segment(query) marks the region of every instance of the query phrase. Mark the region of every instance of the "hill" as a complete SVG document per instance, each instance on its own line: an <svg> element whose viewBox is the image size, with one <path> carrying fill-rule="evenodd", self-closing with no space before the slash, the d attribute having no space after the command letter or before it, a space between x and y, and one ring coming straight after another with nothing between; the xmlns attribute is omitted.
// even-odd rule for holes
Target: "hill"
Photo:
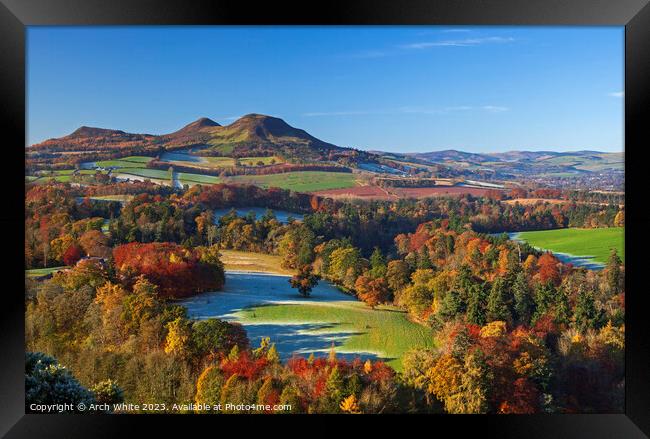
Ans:
<svg viewBox="0 0 650 439"><path fill-rule="evenodd" d="M433 164L443 164L455 169L475 172L491 176L492 178L505 180L534 178L539 179L582 179L605 178L615 180L621 179L624 173L624 156L622 152L577 151L573 152L538 151L512 151L500 153L470 153L453 150L403 154L408 158Z"/></svg>
<svg viewBox="0 0 650 439"><path fill-rule="evenodd" d="M372 160L373 154L337 146L319 139L301 129L293 127L280 118L258 114L247 114L229 125L223 126L208 118L201 118L172 133L160 135L129 133L119 130L82 126L69 135L35 144L26 149L28 165L64 163L73 164L85 161L114 159L130 155L143 155L156 156L168 151L192 147L195 154L207 156L245 157L280 156L289 162L302 162L325 161L348 164L364 160Z"/></svg>
<svg viewBox="0 0 650 439"><path fill-rule="evenodd" d="M331 159L330 154L344 153L350 150L323 141L311 135L304 130L293 127L280 118L258 114L247 114L229 125L210 129L209 134L208 146L201 154L214 154L241 157L252 156L279 155L289 159L294 158L317 160Z"/></svg>

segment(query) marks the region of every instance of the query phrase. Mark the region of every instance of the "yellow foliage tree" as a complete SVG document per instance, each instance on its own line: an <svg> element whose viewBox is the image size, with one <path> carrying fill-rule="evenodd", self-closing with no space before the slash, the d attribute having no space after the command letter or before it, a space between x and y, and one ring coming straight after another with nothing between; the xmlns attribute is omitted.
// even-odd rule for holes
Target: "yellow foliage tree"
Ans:
<svg viewBox="0 0 650 439"><path fill-rule="evenodd" d="M107 281L105 284L97 288L94 302L99 306L101 319L101 325L100 340L104 343L118 345L123 341L124 334L121 315L123 310L123 303L127 293L121 286Z"/></svg>
<svg viewBox="0 0 650 439"><path fill-rule="evenodd" d="M354 394L352 394L345 398L340 404L341 409L344 413L355 414L360 414L361 412Z"/></svg>
<svg viewBox="0 0 650 439"><path fill-rule="evenodd" d="M66 234L51 241L50 246L50 251L53 258L61 263L63 260L63 256L70 246L76 244L76 240L69 234Z"/></svg>
<svg viewBox="0 0 650 439"><path fill-rule="evenodd" d="M625 214L623 210L620 210L616 215L614 219L614 226L617 227L624 227L625 221Z"/></svg>
<svg viewBox="0 0 650 439"><path fill-rule="evenodd" d="M189 324L186 319L179 317L167 324L168 332L164 349L167 354L177 355L182 357L189 354L188 349L189 348L190 332Z"/></svg>
<svg viewBox="0 0 650 439"><path fill-rule="evenodd" d="M530 254L526 259L524 263L524 269L529 272L535 269L537 264L537 259L534 255Z"/></svg>
<svg viewBox="0 0 650 439"><path fill-rule="evenodd" d="M271 363L278 363L280 360L280 358L276 348L275 344L271 344L271 345L266 355L266 359Z"/></svg>
<svg viewBox="0 0 650 439"><path fill-rule="evenodd" d="M336 363L337 361L336 352L335 347L333 342L332 344L329 353L328 358L328 362L331 363Z"/></svg>
<svg viewBox="0 0 650 439"><path fill-rule="evenodd" d="M504 335L507 331L506 327L506 323L503 321L493 321L482 327L479 333L480 336L484 338L491 337L500 337Z"/></svg>
<svg viewBox="0 0 650 439"><path fill-rule="evenodd" d="M197 405L199 404L214 405L219 403L221 392L221 387L224 381L224 379L218 367L214 365L210 365L202 372L197 380L195 401Z"/></svg>
<svg viewBox="0 0 650 439"><path fill-rule="evenodd" d="M599 341L600 341L604 344L609 345L621 350L625 349L625 331L624 326L618 327L613 326L611 320L609 320L606 326L600 329L598 336Z"/></svg>
<svg viewBox="0 0 650 439"><path fill-rule="evenodd" d="M429 379L429 383L427 391L432 394L441 401L444 401L457 390L460 385L462 374L462 366L457 359L450 355L443 355L435 363L433 367L427 370L426 374Z"/></svg>

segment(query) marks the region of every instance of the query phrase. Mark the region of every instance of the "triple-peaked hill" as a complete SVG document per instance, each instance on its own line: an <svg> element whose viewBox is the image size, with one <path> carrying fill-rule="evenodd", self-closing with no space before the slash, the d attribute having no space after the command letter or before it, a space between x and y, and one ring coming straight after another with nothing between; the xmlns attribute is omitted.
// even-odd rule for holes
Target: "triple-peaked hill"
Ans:
<svg viewBox="0 0 650 439"><path fill-rule="evenodd" d="M116 153L125 154L148 154L190 147L196 147L201 155L211 155L241 157L267 155L279 155L289 159L293 157L303 160L331 160L333 156L359 154L355 150L341 147L325 142L300 129L292 127L280 118L257 114L248 114L228 125L224 126L208 118L201 118L172 133L160 135L126 133L125 131L83 126L69 135L35 144L28 148L28 156L36 156L45 154L56 155L77 153L104 156Z"/></svg>

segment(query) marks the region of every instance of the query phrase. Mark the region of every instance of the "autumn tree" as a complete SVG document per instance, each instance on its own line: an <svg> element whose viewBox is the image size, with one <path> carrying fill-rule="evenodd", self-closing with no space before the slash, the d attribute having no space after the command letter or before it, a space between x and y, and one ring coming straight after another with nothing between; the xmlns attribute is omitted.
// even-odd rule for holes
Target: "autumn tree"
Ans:
<svg viewBox="0 0 650 439"><path fill-rule="evenodd" d="M53 258L58 261L64 261L65 255L69 248L76 244L76 241L72 235L68 234L63 235L51 241L50 246L50 252ZM67 263L66 263L66 265L72 265Z"/></svg>
<svg viewBox="0 0 650 439"><path fill-rule="evenodd" d="M87 255L105 258L110 257L111 250L108 244L108 237L100 231L92 229L85 232L79 239L79 243Z"/></svg>
<svg viewBox="0 0 650 439"><path fill-rule="evenodd" d="M307 264L300 266L297 273L288 280L292 288L297 288L300 294L305 297L309 297L311 290L317 285L320 278L320 275L313 273L311 265Z"/></svg>
<svg viewBox="0 0 650 439"><path fill-rule="evenodd" d="M331 278L337 282L341 283L346 287L351 289L354 288L354 283L361 272L363 267L363 263L359 249L354 247L344 247L335 249L329 256L328 273Z"/></svg>
<svg viewBox="0 0 650 439"><path fill-rule="evenodd" d="M214 225L213 222L214 222L212 210L205 210L199 215L195 218L196 226L197 224L197 232L199 236L207 238L208 236L209 227Z"/></svg>
<svg viewBox="0 0 650 439"><path fill-rule="evenodd" d="M357 400L354 394L352 394L345 398L344 398L340 405L341 412L352 414L357 414L361 413Z"/></svg>
<svg viewBox="0 0 650 439"><path fill-rule="evenodd" d="M78 245L72 243L65 251L62 256L62 260L65 265L71 266L77 263L81 259L83 255L82 250Z"/></svg>
<svg viewBox="0 0 650 439"><path fill-rule="evenodd" d="M128 293L122 286L107 281L103 286L97 288L94 304L98 311L98 324L96 330L96 335L100 342L107 346L118 345L123 342L126 336L126 332L123 326L122 319L124 300Z"/></svg>
<svg viewBox="0 0 650 439"><path fill-rule="evenodd" d="M373 308L379 304L384 303L390 300L390 294L385 278L374 278L363 275L358 277L355 283L355 290L359 299L363 301Z"/></svg>
<svg viewBox="0 0 650 439"><path fill-rule="evenodd" d="M167 324L168 333L165 342L164 351L168 354L175 355L182 358L190 356L191 325L185 318L178 318L172 321Z"/></svg>
<svg viewBox="0 0 650 439"><path fill-rule="evenodd" d="M217 365L212 364L204 369L199 376L197 380L196 387L195 403L205 405L215 405L219 403L222 387L224 383L224 377Z"/></svg>
<svg viewBox="0 0 650 439"><path fill-rule="evenodd" d="M386 275L387 282L389 287L393 292L397 292L404 288L409 283L410 277L410 271L407 263L401 260L395 260L389 262L387 266Z"/></svg>
<svg viewBox="0 0 650 439"><path fill-rule="evenodd" d="M316 243L316 239L313 231L309 228L303 225L289 227L289 229L280 240L278 244L278 251L282 259L282 266L285 268L297 268L303 265L310 264L313 260L314 256L313 251Z"/></svg>
<svg viewBox="0 0 650 439"><path fill-rule="evenodd" d="M487 413L489 408L488 399L490 395L491 372L482 352L478 349L468 353L465 359L463 370L460 379L458 390L445 400L445 408L450 413L474 414Z"/></svg>
<svg viewBox="0 0 650 439"><path fill-rule="evenodd" d="M547 252L542 255L537 262L539 269L538 275L541 283L551 282L556 285L559 282L560 276L558 268L558 260L551 254Z"/></svg>
<svg viewBox="0 0 650 439"><path fill-rule="evenodd" d="M625 223L625 214L624 210L620 210L616 215L613 223L614 227L624 227Z"/></svg>

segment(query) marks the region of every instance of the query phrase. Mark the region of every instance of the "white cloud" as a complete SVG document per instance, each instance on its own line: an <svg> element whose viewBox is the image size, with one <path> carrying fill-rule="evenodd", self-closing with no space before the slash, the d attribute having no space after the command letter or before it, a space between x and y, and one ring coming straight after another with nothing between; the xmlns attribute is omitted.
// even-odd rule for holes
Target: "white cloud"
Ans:
<svg viewBox="0 0 650 439"><path fill-rule="evenodd" d="M622 91L620 92L613 92L608 94L609 96L614 97L620 98L624 97L624 92Z"/></svg>
<svg viewBox="0 0 650 439"><path fill-rule="evenodd" d="M471 47L488 44L501 44L513 42L515 39L511 37L485 37L483 38L469 38L454 40L443 40L424 42L413 43L405 45L399 46L400 48L409 50L416 49L424 49L434 47Z"/></svg>
<svg viewBox="0 0 650 439"><path fill-rule="evenodd" d="M438 47L475 47L484 45L499 44L505 44L515 42L515 38L509 37L491 36L489 37L461 38L462 39L443 39L432 41L426 41L400 45L396 45L391 48L387 48L379 50L367 50L348 55L348 57L357 58L379 58L398 55L407 51L420 50ZM469 32L469 30L463 29L450 29L442 32L456 32L460 33L465 31Z"/></svg>
<svg viewBox="0 0 650 439"><path fill-rule="evenodd" d="M480 108L484 109L483 110L491 112L502 112L507 111L510 109L508 107L500 106L487 105Z"/></svg>

